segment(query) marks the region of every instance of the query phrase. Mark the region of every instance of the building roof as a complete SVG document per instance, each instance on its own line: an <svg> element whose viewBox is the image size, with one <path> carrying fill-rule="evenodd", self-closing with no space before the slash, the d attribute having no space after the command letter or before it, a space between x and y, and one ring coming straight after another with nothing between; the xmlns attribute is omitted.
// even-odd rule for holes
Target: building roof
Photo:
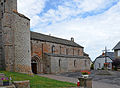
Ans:
<svg viewBox="0 0 120 88"><path fill-rule="evenodd" d="M107 52L106 54L106 57L108 57L112 60L116 59L115 58L114 52ZM104 58L105 56L101 55L98 57L96 58Z"/></svg>
<svg viewBox="0 0 120 88"><path fill-rule="evenodd" d="M86 59L91 59L89 57L85 56L80 56L74 55L76 56L70 55L58 54L45 53L44 54L46 55L56 57L60 57L73 58Z"/></svg>
<svg viewBox="0 0 120 88"><path fill-rule="evenodd" d="M35 32L32 32L31 30L31 39L36 40L38 40L46 42L50 42L60 44L72 46L77 47L84 48L82 46L72 41L60 38L55 37L48 35L43 34Z"/></svg>
<svg viewBox="0 0 120 88"><path fill-rule="evenodd" d="M13 12L21 17L26 18L24 19L31 20L29 18L22 14L17 12L18 11L13 11Z"/></svg>
<svg viewBox="0 0 120 88"><path fill-rule="evenodd" d="M114 46L113 50L117 50L120 49L120 40L115 47Z"/></svg>

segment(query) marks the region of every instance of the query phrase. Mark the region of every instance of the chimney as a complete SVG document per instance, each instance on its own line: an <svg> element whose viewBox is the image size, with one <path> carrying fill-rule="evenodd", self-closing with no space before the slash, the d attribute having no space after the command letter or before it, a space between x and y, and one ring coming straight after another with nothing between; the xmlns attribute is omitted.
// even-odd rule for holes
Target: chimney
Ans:
<svg viewBox="0 0 120 88"><path fill-rule="evenodd" d="M74 42L74 38L72 37L71 36L71 41Z"/></svg>

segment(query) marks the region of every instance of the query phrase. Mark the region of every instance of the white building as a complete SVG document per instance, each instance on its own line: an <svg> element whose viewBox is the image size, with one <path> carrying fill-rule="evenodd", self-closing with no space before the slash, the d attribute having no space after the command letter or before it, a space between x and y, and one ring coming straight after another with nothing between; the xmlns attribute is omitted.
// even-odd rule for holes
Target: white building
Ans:
<svg viewBox="0 0 120 88"><path fill-rule="evenodd" d="M105 59L108 65L107 68L110 69L112 69L112 61L114 58L114 53L112 52L107 52L106 57L102 55L101 55L95 59L94 64L94 69L96 70L104 68L105 61Z"/></svg>

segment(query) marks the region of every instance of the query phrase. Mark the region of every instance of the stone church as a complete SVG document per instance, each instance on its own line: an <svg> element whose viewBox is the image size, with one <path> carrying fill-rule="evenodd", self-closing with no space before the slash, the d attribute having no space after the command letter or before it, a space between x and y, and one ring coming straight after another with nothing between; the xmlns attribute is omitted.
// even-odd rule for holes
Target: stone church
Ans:
<svg viewBox="0 0 120 88"><path fill-rule="evenodd" d="M45 35L40 33L32 32L30 32L30 19L23 15L17 12L17 0L0 0L0 70L4 70L9 71L24 73L32 73L32 72L36 74L39 73L55 73L70 72L84 70L90 70L90 60L89 55L84 52L84 47L83 47L78 44L74 42L74 38L71 38L71 40L68 40L55 37L49 35Z"/></svg>

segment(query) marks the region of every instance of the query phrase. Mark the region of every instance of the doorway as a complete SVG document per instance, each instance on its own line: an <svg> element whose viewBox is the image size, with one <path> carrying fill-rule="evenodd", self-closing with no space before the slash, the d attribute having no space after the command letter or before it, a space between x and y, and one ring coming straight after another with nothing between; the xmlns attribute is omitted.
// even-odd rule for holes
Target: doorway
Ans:
<svg viewBox="0 0 120 88"><path fill-rule="evenodd" d="M37 63L31 63L32 68L32 72L35 74L37 74Z"/></svg>

